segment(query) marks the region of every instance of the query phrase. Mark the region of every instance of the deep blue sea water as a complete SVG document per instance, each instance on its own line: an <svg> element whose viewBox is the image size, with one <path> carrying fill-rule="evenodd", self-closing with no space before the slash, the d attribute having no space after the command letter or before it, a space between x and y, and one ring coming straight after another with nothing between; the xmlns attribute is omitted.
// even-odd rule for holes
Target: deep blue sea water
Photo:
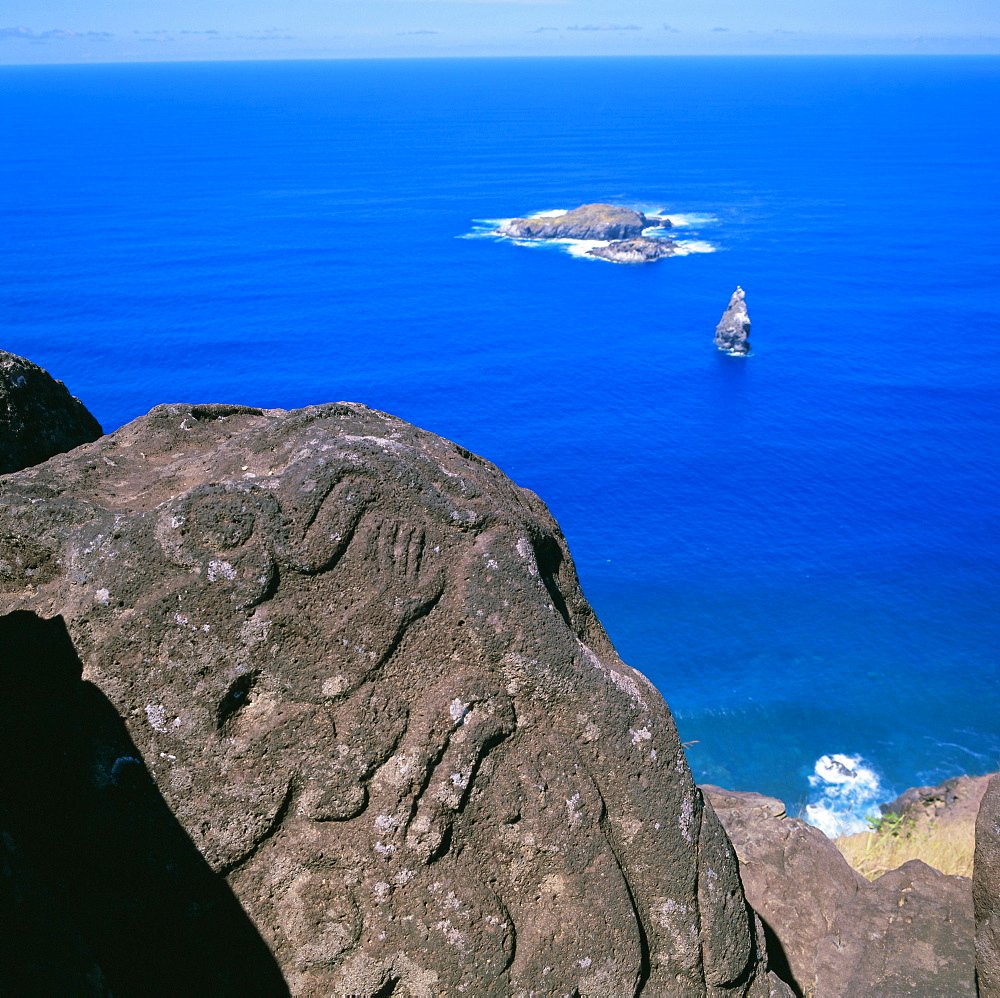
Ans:
<svg viewBox="0 0 1000 998"><path fill-rule="evenodd" d="M0 68L1 348L28 356L62 378L110 430L163 401L232 401L280 408L349 398L391 412L479 451L546 500L566 531L586 590L623 657L656 681L672 707L698 779L779 795L795 811L820 792L808 779L822 754L855 756L878 777L880 800L908 786L1000 767L999 241L1000 58L790 58L786 57L305 62ZM469 237L475 220L607 201L711 218L685 232L717 251L629 267ZM735 285L744 286L754 325L750 358L724 357L711 346L713 329Z"/></svg>

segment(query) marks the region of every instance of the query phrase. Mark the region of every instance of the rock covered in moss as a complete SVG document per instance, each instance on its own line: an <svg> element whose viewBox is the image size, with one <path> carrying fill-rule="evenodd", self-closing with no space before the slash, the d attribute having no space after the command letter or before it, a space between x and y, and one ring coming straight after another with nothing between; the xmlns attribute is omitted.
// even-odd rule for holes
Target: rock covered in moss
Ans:
<svg viewBox="0 0 1000 998"><path fill-rule="evenodd" d="M234 406L163 405L106 438L0 481L0 610L63 616L84 673L124 723L135 756L217 877L223 877L263 935L294 994L528 996L532 994L768 996L756 920L745 903L732 846L693 784L668 708L654 686L618 658L580 589L564 538L542 502L486 461L447 441L359 404L331 404L287 413Z"/></svg>

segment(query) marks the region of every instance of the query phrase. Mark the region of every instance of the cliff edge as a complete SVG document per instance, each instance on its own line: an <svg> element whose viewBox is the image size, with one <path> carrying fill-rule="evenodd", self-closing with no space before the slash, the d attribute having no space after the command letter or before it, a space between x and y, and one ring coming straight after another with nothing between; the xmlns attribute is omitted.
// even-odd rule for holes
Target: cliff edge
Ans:
<svg viewBox="0 0 1000 998"><path fill-rule="evenodd" d="M12 717L43 718L50 702L74 723L38 733L53 750L37 755L22 737L0 741L14 789L77 802L64 823L26 806L6 818L18 883L38 884L40 936L74 941L89 994L119 993L169 954L173 981L197 980L200 964L232 949L234 967L212 966L212 994L440 995L759 996L788 992L765 972L760 925L744 899L735 856L721 825L693 783L668 708L649 681L620 661L580 590L565 540L543 503L488 462L445 440L363 405L340 403L287 412L228 405L163 405L112 434L0 481L0 640L13 649L5 676ZM72 888L58 859L74 849L85 887ZM153 939L124 911L145 912L174 942ZM55 762L67 752L78 761L65 773Z"/></svg>

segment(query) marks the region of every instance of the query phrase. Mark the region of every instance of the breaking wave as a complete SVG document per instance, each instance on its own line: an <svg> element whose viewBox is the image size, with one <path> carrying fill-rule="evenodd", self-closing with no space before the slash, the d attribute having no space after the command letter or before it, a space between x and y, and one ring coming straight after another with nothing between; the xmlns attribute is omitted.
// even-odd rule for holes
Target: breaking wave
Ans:
<svg viewBox="0 0 1000 998"><path fill-rule="evenodd" d="M675 255L682 256L697 253L711 253L716 252L716 247L712 244L703 240L677 240L676 245Z"/></svg>
<svg viewBox="0 0 1000 998"><path fill-rule="evenodd" d="M878 775L869 763L860 756L835 753L821 756L815 763L813 774L809 776L810 791L809 802L805 810L805 820L832 838L863 832L869 829L867 818L881 816L879 805L893 799L895 794L884 788Z"/></svg>
<svg viewBox="0 0 1000 998"><path fill-rule="evenodd" d="M715 224L718 220L715 216L705 214L693 213L686 213L682 214L665 214L658 216L668 219L673 227L689 227L709 225Z"/></svg>

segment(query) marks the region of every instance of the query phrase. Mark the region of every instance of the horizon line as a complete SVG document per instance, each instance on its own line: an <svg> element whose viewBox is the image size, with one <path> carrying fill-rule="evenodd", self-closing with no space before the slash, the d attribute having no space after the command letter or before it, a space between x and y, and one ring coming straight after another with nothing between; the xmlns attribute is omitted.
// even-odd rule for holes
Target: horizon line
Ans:
<svg viewBox="0 0 1000 998"><path fill-rule="evenodd" d="M42 61L0 61L0 68L34 68L64 66L101 66L307 62L504 60L567 60L571 59L618 60L653 59L783 59L806 58L841 59L903 58L919 59L964 58L975 59L1000 59L1000 52L821 52L801 52L679 53L595 53L579 54L557 53L505 54L414 53L387 55L333 55L215 56L211 58L185 57L169 58L91 60L85 59Z"/></svg>

